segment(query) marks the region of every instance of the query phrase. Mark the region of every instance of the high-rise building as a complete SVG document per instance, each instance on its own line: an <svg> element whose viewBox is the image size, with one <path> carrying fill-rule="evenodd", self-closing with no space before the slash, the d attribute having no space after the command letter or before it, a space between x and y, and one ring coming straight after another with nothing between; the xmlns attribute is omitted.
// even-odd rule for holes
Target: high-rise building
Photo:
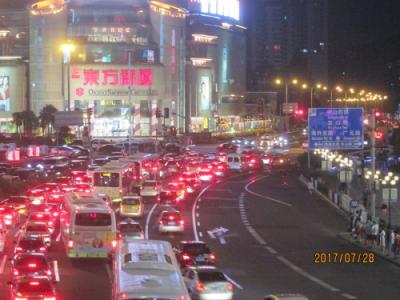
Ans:
<svg viewBox="0 0 400 300"><path fill-rule="evenodd" d="M327 82L328 78L328 0L254 0L248 8L245 24L249 27L248 59L249 67L249 81L251 88L259 88L266 85L262 81L265 75L274 75L278 73L293 74L305 77L309 80L322 81Z"/></svg>

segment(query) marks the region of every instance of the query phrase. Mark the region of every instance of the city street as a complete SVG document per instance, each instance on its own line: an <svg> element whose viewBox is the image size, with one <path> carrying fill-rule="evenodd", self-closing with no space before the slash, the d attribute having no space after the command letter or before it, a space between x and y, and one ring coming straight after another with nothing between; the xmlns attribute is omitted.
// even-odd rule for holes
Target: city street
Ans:
<svg viewBox="0 0 400 300"><path fill-rule="evenodd" d="M159 234L157 228L159 210L149 198L146 204L146 215L140 220L150 239L163 239L171 241L173 245L182 240L198 238L207 242L217 257L217 263L235 286L236 300L261 299L265 294L295 292L304 294L312 299L396 299L399 291L397 279L400 274L399 268L377 257L373 263L366 264L348 263L335 263L315 264L314 259L316 252L359 252L363 251L337 238L337 234L346 230L349 223L328 205L315 197L310 195L297 179L295 174L290 176L288 186L283 186L279 174L252 174L234 175L210 186L205 186L199 196L192 199L188 199L181 208L184 213L185 227L185 234L165 235ZM110 299L111 266L100 260L81 260L77 261L66 258L62 244L56 231L54 244L51 249L50 257L56 261L54 266L60 299ZM9 277L9 258L12 254L12 234L8 240L5 254L0 261L0 299L6 299L7 293L6 283Z"/></svg>

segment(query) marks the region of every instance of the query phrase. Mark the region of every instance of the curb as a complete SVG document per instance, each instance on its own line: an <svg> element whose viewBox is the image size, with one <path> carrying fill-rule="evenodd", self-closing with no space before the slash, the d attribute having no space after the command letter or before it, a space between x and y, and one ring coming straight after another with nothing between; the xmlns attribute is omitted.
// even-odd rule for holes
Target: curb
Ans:
<svg viewBox="0 0 400 300"><path fill-rule="evenodd" d="M349 220L350 220L350 216L348 214L335 204L327 197L319 191L315 189L312 189L312 193L316 195L320 198L326 202L336 210L336 212L346 219ZM307 183L308 181L304 175L302 174L301 174L298 179L301 183L307 187Z"/></svg>
<svg viewBox="0 0 400 300"><path fill-rule="evenodd" d="M400 260L398 261L397 261L392 258L382 254L374 249L366 247L362 245L357 241L353 239L350 235L350 233L342 232L338 234L338 237L347 242L359 248L373 253L383 259L399 267L400 267Z"/></svg>

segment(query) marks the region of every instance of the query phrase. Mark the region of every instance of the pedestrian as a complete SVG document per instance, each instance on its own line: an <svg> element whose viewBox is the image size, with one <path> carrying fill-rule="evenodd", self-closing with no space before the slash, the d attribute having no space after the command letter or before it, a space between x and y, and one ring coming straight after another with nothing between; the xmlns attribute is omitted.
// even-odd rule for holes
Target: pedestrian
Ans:
<svg viewBox="0 0 400 300"><path fill-rule="evenodd" d="M379 243L380 249L383 255L385 255L386 251L386 231L382 228L381 232L380 230L379 239Z"/></svg>
<svg viewBox="0 0 400 300"><path fill-rule="evenodd" d="M395 253L395 230L393 229L391 229L389 237L389 254L390 254L394 255Z"/></svg>
<svg viewBox="0 0 400 300"><path fill-rule="evenodd" d="M379 227L378 223L375 221L374 220L372 227L371 225L372 244L373 248L378 243Z"/></svg>
<svg viewBox="0 0 400 300"><path fill-rule="evenodd" d="M309 193L312 194L313 186L313 185L312 181L308 181L307 184L307 188Z"/></svg>

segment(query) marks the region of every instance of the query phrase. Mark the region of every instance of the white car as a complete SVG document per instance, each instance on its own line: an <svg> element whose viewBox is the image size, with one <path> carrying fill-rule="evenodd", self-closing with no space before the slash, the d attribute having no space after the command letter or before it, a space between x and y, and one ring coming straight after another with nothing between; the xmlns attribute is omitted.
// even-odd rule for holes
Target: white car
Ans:
<svg viewBox="0 0 400 300"><path fill-rule="evenodd" d="M233 285L226 278L223 272L212 266L200 266L196 267L190 267L183 272L183 277L192 299L207 300L231 300L233 297Z"/></svg>
<svg viewBox="0 0 400 300"><path fill-rule="evenodd" d="M162 233L169 233L167 232L175 233L179 233L184 231L184 222L182 219L180 212L176 210L166 210L162 212L161 212L159 220L159 232Z"/></svg>
<svg viewBox="0 0 400 300"><path fill-rule="evenodd" d="M127 219L120 221L118 224L118 238L125 241L133 239L144 239L144 233L142 228L140 224L132 219Z"/></svg>
<svg viewBox="0 0 400 300"><path fill-rule="evenodd" d="M156 180L145 180L142 185L141 196L150 197L155 197L159 195L159 192L160 188Z"/></svg>

